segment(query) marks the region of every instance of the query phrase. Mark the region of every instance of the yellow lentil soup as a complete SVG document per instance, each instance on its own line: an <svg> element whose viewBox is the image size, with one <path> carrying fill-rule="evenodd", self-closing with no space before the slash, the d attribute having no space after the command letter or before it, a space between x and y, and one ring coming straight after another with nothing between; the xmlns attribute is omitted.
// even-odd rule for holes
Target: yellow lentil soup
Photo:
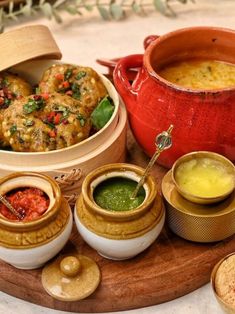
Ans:
<svg viewBox="0 0 235 314"><path fill-rule="evenodd" d="M213 60L199 60L191 59L185 61L172 63L166 66L159 71L158 72L159 75L168 81L180 86L193 89L198 89L209 90L227 88L231 87L235 87L235 64L227 63L219 61Z"/></svg>

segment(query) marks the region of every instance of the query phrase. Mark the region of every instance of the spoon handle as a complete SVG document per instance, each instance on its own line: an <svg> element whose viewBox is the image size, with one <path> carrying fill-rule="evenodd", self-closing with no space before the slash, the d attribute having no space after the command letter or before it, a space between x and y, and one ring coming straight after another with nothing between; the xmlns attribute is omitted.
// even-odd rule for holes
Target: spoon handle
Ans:
<svg viewBox="0 0 235 314"><path fill-rule="evenodd" d="M146 178L149 173L150 170L153 166L156 161L163 150L170 148L172 144L171 138L171 134L173 127L171 124L167 131L165 131L157 135L156 140L156 144L157 148L155 152L147 166L143 175L137 185L134 191L131 196L131 199L134 199L136 197L141 186L143 185Z"/></svg>
<svg viewBox="0 0 235 314"><path fill-rule="evenodd" d="M17 218L22 219L22 217L16 210L8 201L4 196L0 194L0 201L10 210L12 214L14 214Z"/></svg>

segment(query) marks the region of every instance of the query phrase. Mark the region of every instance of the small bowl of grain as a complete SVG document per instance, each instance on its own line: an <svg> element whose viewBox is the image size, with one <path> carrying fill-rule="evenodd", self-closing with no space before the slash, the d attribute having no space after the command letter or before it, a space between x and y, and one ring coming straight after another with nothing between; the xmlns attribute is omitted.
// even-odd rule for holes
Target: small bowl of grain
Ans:
<svg viewBox="0 0 235 314"><path fill-rule="evenodd" d="M221 259L214 267L211 276L211 283L214 294L218 302L225 313L231 314L235 314L235 251Z"/></svg>

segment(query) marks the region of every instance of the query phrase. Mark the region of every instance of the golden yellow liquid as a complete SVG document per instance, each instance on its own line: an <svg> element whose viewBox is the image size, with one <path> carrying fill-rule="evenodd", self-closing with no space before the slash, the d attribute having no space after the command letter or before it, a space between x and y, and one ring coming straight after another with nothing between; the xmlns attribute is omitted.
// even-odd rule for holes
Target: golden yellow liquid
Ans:
<svg viewBox="0 0 235 314"><path fill-rule="evenodd" d="M234 186L234 178L233 174L229 173L223 164L218 161L213 160L209 158L200 158L185 162L179 165L176 171L175 176L176 181L181 188L186 192L193 195L201 197L214 197L225 194L231 190Z"/></svg>
<svg viewBox="0 0 235 314"><path fill-rule="evenodd" d="M212 60L193 60L186 60L186 61L169 64L158 72L160 76L169 81L177 85L193 89L208 90L219 89L224 88L235 87L235 65L233 64Z"/></svg>

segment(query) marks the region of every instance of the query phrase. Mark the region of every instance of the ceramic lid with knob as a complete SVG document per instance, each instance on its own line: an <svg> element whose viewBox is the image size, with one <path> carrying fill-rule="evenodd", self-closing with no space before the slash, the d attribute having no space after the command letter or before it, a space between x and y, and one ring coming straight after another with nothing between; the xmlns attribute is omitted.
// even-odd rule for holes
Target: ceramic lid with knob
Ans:
<svg viewBox="0 0 235 314"><path fill-rule="evenodd" d="M95 261L90 258L83 255L77 254L72 255L74 256L61 256L51 263L45 266L42 272L42 285L49 295L56 299L63 301L77 301L83 299L87 297L95 291L99 284L101 279L100 271L98 266Z"/></svg>

